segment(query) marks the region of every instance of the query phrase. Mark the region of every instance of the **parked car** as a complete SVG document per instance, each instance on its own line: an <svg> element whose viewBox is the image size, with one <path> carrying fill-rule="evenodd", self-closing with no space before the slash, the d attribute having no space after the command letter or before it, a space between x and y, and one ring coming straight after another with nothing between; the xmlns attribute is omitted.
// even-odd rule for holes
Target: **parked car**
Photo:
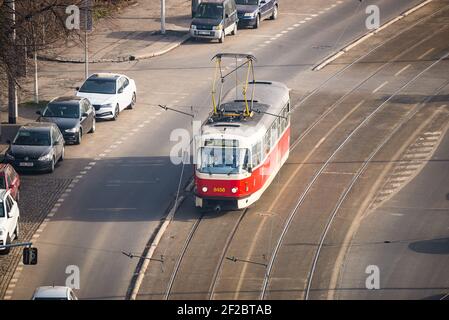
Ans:
<svg viewBox="0 0 449 320"><path fill-rule="evenodd" d="M278 18L278 11L279 7L278 0L236 0L238 15L239 22L239 26L250 26L254 28L259 28L261 21L267 18L274 20Z"/></svg>
<svg viewBox="0 0 449 320"><path fill-rule="evenodd" d="M43 112L37 111L40 116L38 120L40 122L51 122L56 124L62 133L64 138L65 142L71 142L76 144L80 144L84 133L94 133L96 124L94 108L87 98L73 96L75 97L59 97L52 100L46 107Z"/></svg>
<svg viewBox="0 0 449 320"><path fill-rule="evenodd" d="M65 143L63 136L56 124L52 123L38 122L30 123L19 128L16 136L5 154L5 160L14 166L18 171L42 171L53 172L56 164L64 159Z"/></svg>
<svg viewBox="0 0 449 320"><path fill-rule="evenodd" d="M33 295L32 300L78 300L72 289L68 287L60 286L44 286L42 287L38 287L35 291Z"/></svg>
<svg viewBox="0 0 449 320"><path fill-rule="evenodd" d="M0 163L0 189L11 191L11 195L18 203L20 198L20 190L21 182L20 177L14 169L10 164L6 164Z"/></svg>
<svg viewBox="0 0 449 320"><path fill-rule="evenodd" d="M12 244L10 243L14 240L17 240L19 237L19 222L20 214L17 202L13 198L9 190L0 190L0 246ZM0 254L7 254L10 252L10 248L0 248Z"/></svg>
<svg viewBox="0 0 449 320"><path fill-rule="evenodd" d="M215 39L222 43L224 42L226 35L230 34L237 35L238 21L237 10L235 0L207 0L200 3L197 9L195 17L192 21L190 28L191 37L198 38Z"/></svg>
<svg viewBox="0 0 449 320"><path fill-rule="evenodd" d="M98 73L90 76L77 91L76 96L86 98L91 102L95 109L96 114L96 118L116 120L120 112L126 108L133 109L136 103L136 95L137 91L135 81L125 75L108 73Z"/></svg>

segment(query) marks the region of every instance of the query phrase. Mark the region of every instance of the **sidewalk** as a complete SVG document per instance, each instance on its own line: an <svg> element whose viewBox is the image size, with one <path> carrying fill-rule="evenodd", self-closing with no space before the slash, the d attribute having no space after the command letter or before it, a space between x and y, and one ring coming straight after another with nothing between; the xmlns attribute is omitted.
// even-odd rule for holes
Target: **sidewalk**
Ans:
<svg viewBox="0 0 449 320"><path fill-rule="evenodd" d="M151 58L165 53L177 47L189 39L189 27L191 20L191 0L166 0L166 34L162 35L160 31L160 1L137 0L132 2L128 7L119 10L113 17L94 22L94 31L89 34L89 59L90 63L111 62L118 62ZM69 40L61 44L59 48L40 53L39 58L43 60L78 63L84 63L84 35L79 41Z"/></svg>

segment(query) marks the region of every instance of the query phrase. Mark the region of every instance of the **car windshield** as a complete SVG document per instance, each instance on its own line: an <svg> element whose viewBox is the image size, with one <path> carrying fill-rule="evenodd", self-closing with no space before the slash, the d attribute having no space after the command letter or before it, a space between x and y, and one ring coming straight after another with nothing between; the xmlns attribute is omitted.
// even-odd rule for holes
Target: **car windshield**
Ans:
<svg viewBox="0 0 449 320"><path fill-rule="evenodd" d="M35 297L34 300L59 300L57 301L64 300L68 300L68 298L62 297L45 297L39 298L41 297Z"/></svg>
<svg viewBox="0 0 449 320"><path fill-rule="evenodd" d="M212 19L222 19L223 17L223 5L219 5L211 3L203 3L198 7L196 16L197 18Z"/></svg>
<svg viewBox="0 0 449 320"><path fill-rule="evenodd" d="M0 189L6 189L5 175L4 177L4 175L0 175Z"/></svg>
<svg viewBox="0 0 449 320"><path fill-rule="evenodd" d="M79 92L89 93L106 94L115 94L116 92L116 82L115 80L103 79L87 79L80 89Z"/></svg>
<svg viewBox="0 0 449 320"><path fill-rule="evenodd" d="M78 118L80 117L80 113L79 106L78 104L68 105L70 104L49 104L44 111L43 114L44 117L48 117L69 118Z"/></svg>
<svg viewBox="0 0 449 320"><path fill-rule="evenodd" d="M225 147L203 147L201 150L199 171L203 173L218 174L229 174L242 173L242 171L247 170L248 164L248 149Z"/></svg>
<svg viewBox="0 0 449 320"><path fill-rule="evenodd" d="M45 131L29 130L23 129L18 132L16 137L14 140L13 144L16 145L39 146L50 146L51 144L50 132L49 131Z"/></svg>
<svg viewBox="0 0 449 320"><path fill-rule="evenodd" d="M236 4L241 5L258 5L258 0L236 0Z"/></svg>

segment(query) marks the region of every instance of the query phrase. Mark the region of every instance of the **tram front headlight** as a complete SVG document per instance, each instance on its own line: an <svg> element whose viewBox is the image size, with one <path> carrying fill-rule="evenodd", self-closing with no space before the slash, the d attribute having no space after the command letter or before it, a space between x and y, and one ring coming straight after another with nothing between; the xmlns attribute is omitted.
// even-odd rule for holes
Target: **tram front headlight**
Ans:
<svg viewBox="0 0 449 320"><path fill-rule="evenodd" d="M203 193L207 193L208 189L207 187L203 187L202 189Z"/></svg>
<svg viewBox="0 0 449 320"><path fill-rule="evenodd" d="M239 188L235 187L231 189L231 191L233 194L237 193L238 189Z"/></svg>

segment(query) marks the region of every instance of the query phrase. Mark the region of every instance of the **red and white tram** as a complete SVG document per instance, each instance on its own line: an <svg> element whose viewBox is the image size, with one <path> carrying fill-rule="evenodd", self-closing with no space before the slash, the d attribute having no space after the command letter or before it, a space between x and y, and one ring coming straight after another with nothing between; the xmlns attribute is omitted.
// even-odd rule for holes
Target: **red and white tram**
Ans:
<svg viewBox="0 0 449 320"><path fill-rule="evenodd" d="M246 96L247 89L240 91L238 86L231 90L220 102L209 119L203 126L200 135L196 137L195 194L197 207L214 208L218 211L222 208L246 208L258 200L274 179L276 175L289 156L290 140L290 101L289 90L283 83L254 80L246 83L253 88L250 102Z"/></svg>

